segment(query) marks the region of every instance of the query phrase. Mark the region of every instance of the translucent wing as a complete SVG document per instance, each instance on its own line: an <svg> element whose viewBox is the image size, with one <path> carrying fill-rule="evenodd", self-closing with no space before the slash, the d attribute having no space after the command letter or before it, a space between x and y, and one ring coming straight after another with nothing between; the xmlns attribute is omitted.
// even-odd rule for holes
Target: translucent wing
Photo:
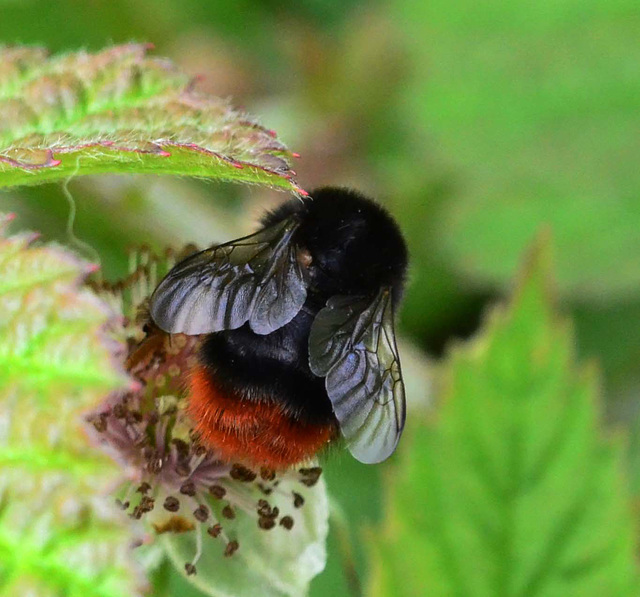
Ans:
<svg viewBox="0 0 640 597"><path fill-rule="evenodd" d="M237 328L248 322L255 333L268 334L289 322L300 310L305 301L307 292L302 268L297 258L296 249L290 240L299 223L293 218L288 218L277 224L263 229L252 235L204 250L189 257L175 266L160 283L151 297L150 312L155 323L166 332L196 335Z"/></svg>
<svg viewBox="0 0 640 597"><path fill-rule="evenodd" d="M384 460L393 453L403 430L406 412L404 387L394 332L393 309L390 290L385 288L371 302L360 298L341 296L332 298L316 317L312 326L309 343L310 367L315 375L326 377L326 388L343 435L353 456L363 463L376 463Z"/></svg>

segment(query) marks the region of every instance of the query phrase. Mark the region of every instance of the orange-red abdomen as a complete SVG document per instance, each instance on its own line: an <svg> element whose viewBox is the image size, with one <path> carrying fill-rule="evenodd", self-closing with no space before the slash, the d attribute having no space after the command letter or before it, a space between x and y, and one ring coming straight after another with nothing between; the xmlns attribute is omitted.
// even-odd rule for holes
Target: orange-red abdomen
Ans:
<svg viewBox="0 0 640 597"><path fill-rule="evenodd" d="M279 470L284 469L309 459L326 446L336 433L336 427L332 425L314 424L297 420L288 414L281 405L266 397L264 401L243 399L222 390L205 366L197 366L191 373L188 412L195 424L195 428L206 446L218 450L223 460Z"/></svg>

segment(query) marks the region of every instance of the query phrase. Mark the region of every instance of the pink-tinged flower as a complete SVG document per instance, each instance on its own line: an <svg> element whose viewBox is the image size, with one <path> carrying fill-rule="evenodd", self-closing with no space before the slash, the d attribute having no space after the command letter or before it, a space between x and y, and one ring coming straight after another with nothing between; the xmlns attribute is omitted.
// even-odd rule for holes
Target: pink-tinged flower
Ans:
<svg viewBox="0 0 640 597"><path fill-rule="evenodd" d="M212 542L219 544L218 550L227 558L243 550L243 532L249 519L257 530L267 533L295 533L301 511L308 506L305 502L319 495L323 508L327 506L323 485L317 486L322 469L314 465L282 473L264 468L253 470L243 465L223 462L214 451L202 445L186 412L186 379L195 362L200 339L196 336L168 335L157 328L146 316L145 305L155 285L158 269L171 267L171 258L160 264L145 252L133 263L132 273L124 282L116 285L94 284L98 291L121 307L124 315L122 328L112 331L127 345L126 367L133 380L129 391L110 396L89 418L93 428L92 433L104 447L123 467L126 481L117 503L133 518L146 522L155 533L166 536L189 534L195 536L193 556L182 564L188 576L196 574L198 561ZM324 562L323 538L322 545L314 557ZM308 526L309 516L304 516L302 524ZM326 527L326 519L320 526Z"/></svg>

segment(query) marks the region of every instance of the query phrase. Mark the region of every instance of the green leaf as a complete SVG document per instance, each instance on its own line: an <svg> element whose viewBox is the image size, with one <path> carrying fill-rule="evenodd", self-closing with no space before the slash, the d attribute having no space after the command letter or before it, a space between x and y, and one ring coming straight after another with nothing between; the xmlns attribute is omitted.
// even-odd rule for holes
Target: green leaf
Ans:
<svg viewBox="0 0 640 597"><path fill-rule="evenodd" d="M235 520L225 520L225 531L230 536L238 536L239 550L232 556L227 558L223 556L224 544L220 539L214 540L205 535L203 541L207 543L197 564L198 573L187 578L204 594L216 597L253 597L258 594L262 597L302 596L307 594L310 581L325 568L326 556L326 542L328 531L328 503L324 481L320 479L312 488L302 487L298 481L283 479L274 493L268 498L271 505L278 508L282 516L291 516L294 520L294 527L289 531L279 525L268 531L259 528L257 522L258 518L255 512L239 511ZM184 570L184 563L192 560L196 550L196 531L180 534L166 533L164 544L171 559L178 569ZM291 498L292 490L303 496L305 503L300 509L294 508ZM208 504L219 519L224 520L220 514L218 505L213 501ZM256 502L262 495L246 495L247 503Z"/></svg>
<svg viewBox="0 0 640 597"><path fill-rule="evenodd" d="M523 3L495 0L488 5L471 0L419 2L396 0L393 8L402 14L408 40L412 40L417 64L413 85L407 85L408 111L438 150L438 160L455 172L455 196L437 220L438 243L454 261L460 273L482 285L507 285L517 267L518 257L543 222L552 225L558 249L558 278L560 291L581 301L614 300L621 295L637 296L640 291L640 211L637 191L640 185L637 157L640 145L637 129L640 48L637 44L638 3L634 0L619 0L603 3L598 0L559 0L551 2Z"/></svg>
<svg viewBox="0 0 640 597"><path fill-rule="evenodd" d="M31 47L0 47L0 186L40 183L77 175L107 173L146 173L187 175L269 185L304 194L293 181L289 161L292 155L275 137L275 133L260 126L243 113L235 111L225 101L193 92L188 78L168 61L146 56L146 46L131 44L109 48L95 55L81 52L49 58L44 50Z"/></svg>
<svg viewBox="0 0 640 597"><path fill-rule="evenodd" d="M602 439L599 427L597 385L593 369L576 366L572 330L556 313L548 288L548 254L537 251L526 267L508 307L494 310L477 340L454 348L440 372L440 411L436 420L413 426L399 468L389 477L386 522L382 534L374 539L374 573L369 582L373 596L391 595L544 597L614 595L618 597L638 594L634 528L627 485L622 480L622 451L620 443Z"/></svg>
<svg viewBox="0 0 640 597"><path fill-rule="evenodd" d="M64 250L50 246L30 246L35 235L26 234L0 239L0 434L0 596L128 597L139 594L144 582L129 552L132 536L126 520L107 501L104 495L120 477L116 464L89 445L83 426L83 414L108 392L124 387L126 377L114 367L113 348L103 335L103 327L113 314L88 291L79 289L78 282L91 269Z"/></svg>

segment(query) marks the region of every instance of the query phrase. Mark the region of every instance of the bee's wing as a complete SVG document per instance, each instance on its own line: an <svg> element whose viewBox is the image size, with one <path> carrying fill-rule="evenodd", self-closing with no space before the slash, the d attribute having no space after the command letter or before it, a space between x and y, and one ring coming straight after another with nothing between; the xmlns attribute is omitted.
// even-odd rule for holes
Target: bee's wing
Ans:
<svg viewBox="0 0 640 597"><path fill-rule="evenodd" d="M310 368L315 375L325 377L326 388L343 435L353 456L363 463L376 463L384 460L393 453L403 430L406 412L404 387L394 332L394 318L390 289L383 288L373 300L342 296L333 297L318 314L312 326L309 342Z"/></svg>
<svg viewBox="0 0 640 597"><path fill-rule="evenodd" d="M293 218L289 218L249 236L207 249L191 256L176 265L159 284L151 297L150 312L155 323L166 332L196 335L238 328L248 321L253 331L259 334L268 334L291 321L300 310L305 301L307 293L303 270L297 258L296 248L290 240L299 223Z"/></svg>

